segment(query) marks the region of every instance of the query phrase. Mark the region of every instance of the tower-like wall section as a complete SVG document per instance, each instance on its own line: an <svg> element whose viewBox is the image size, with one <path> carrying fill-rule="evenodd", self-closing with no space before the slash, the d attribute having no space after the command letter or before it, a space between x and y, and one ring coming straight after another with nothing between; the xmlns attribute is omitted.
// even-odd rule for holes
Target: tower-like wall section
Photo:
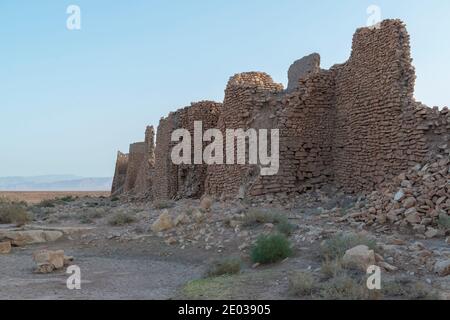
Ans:
<svg viewBox="0 0 450 320"><path fill-rule="evenodd" d="M250 194L254 196L282 192L286 193L301 192L319 187L324 184L332 182L333 177L332 166L333 159L332 154L332 142L334 114L334 73L327 71L321 71L299 81L298 88L293 92L286 95L271 97L269 104L276 106L275 117L278 121L276 126L280 131L280 168L277 175L260 177L251 187Z"/></svg>
<svg viewBox="0 0 450 320"><path fill-rule="evenodd" d="M425 138L422 131L418 129L418 121L414 113L413 95L415 75L411 62L409 40L409 36L403 23L398 20L387 20L382 23L380 28L363 28L358 30L354 36L351 58L344 64L333 68L336 73L336 89L335 122L333 148L335 182L350 191L373 190L376 185L388 179L418 162L422 161L427 151Z"/></svg>
<svg viewBox="0 0 450 320"><path fill-rule="evenodd" d="M133 191L137 178L138 173L142 163L143 163L145 156L146 146L144 142L140 142L138 143L134 143L130 145L129 153L128 158L128 164L126 177L123 190L124 193L128 193Z"/></svg>
<svg viewBox="0 0 450 320"><path fill-rule="evenodd" d="M133 193L150 198L152 197L152 188L153 190L152 177L154 172L155 156L155 134L153 126L148 126L145 133L145 145L144 156L139 168L135 184L133 188Z"/></svg>
<svg viewBox="0 0 450 320"><path fill-rule="evenodd" d="M128 165L128 154L125 154L119 151L118 150L116 162L115 172L112 185L111 193L112 197L123 193L123 187L125 183L127 173Z"/></svg>
<svg viewBox="0 0 450 320"><path fill-rule="evenodd" d="M253 72L247 73L237 74L230 79L226 88L224 101L219 118L217 127L222 133L224 140L224 164L209 165L207 169L206 189L207 193L217 196L228 195L235 195L241 192L240 188L245 188L259 173L255 165L240 165L236 164L232 165L226 164L226 129L241 129L245 131L249 128L267 127L273 127L274 123L270 121L263 124L258 122L258 117L266 113L268 108L267 103L272 95L278 94L283 91L282 85L274 83L271 77L265 73ZM234 164L237 160L237 142L235 139L235 149ZM246 157L248 161L248 151Z"/></svg>
<svg viewBox="0 0 450 320"><path fill-rule="evenodd" d="M201 137L206 130L216 127L220 109L222 104L210 101L201 101L172 113L166 118L161 119L158 129L155 153L155 167L152 179L153 184L155 187L152 194L155 199L163 200L168 199L175 199L183 197L200 197L204 192L204 184L206 177L206 164L194 164L194 122L198 121L202 122L202 127ZM171 142L172 133L177 129L187 129L191 135L192 148L191 149L191 164L187 164L175 165L171 158L172 148L180 142ZM205 145L202 142L202 150Z"/></svg>

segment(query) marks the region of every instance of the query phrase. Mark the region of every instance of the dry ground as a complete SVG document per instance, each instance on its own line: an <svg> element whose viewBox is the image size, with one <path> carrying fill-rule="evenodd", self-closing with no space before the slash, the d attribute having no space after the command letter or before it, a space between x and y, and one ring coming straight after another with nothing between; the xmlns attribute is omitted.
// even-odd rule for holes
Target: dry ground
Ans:
<svg viewBox="0 0 450 320"><path fill-rule="evenodd" d="M16 191L18 192L10 191L0 191L0 198L4 197L16 201L24 201L30 204L36 204L44 200L49 200L71 196L74 197L99 197L103 196L106 197L110 195L110 192L82 191L55 192L35 191L28 191L30 192L22 191Z"/></svg>
<svg viewBox="0 0 450 320"><path fill-rule="evenodd" d="M54 205L47 207L40 205L27 206L34 218L25 229L41 229L69 227L89 228L81 232L65 236L55 242L13 248L11 254L1 255L0 299L246 299L441 299L450 297L450 276L440 277L432 271L436 260L450 257L450 247L444 236L428 239L418 239L412 235L401 234L388 228L369 229L360 224L338 223L347 209L355 205L356 199L332 194L313 193L296 199L255 203L246 200L218 201L202 216L198 216L199 200L159 203L130 203L95 197L55 201ZM368 294L365 289L366 274L350 271L339 271L339 276L323 277L324 260L321 251L324 242L343 232L354 234L376 241L376 251L399 270L392 272L383 272L383 290ZM286 215L295 228L289 238L294 254L284 261L264 266L255 266L250 257L251 249L258 237L275 231L273 224L262 221L250 224L239 223L240 219L255 211ZM67 275L62 271L45 275L35 274L32 253L38 249L63 249L67 255L73 256L82 273L82 289L73 291L66 288ZM205 278L205 273L216 260L236 256L243 262L240 274ZM188 221L168 231L153 232L151 226L164 211L174 218L182 214L188 215ZM311 288L294 287L298 292L292 292L292 281L300 274L306 273L315 281ZM11 226L0 226L0 230Z"/></svg>

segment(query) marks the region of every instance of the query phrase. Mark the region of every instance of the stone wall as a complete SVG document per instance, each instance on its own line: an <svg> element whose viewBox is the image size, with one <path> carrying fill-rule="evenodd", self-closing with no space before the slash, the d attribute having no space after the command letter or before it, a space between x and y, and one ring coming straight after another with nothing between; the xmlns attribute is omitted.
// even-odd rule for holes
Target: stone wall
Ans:
<svg viewBox="0 0 450 320"><path fill-rule="evenodd" d="M123 187L125 183L127 173L128 163L128 154L125 154L119 151L118 151L117 155L115 172L111 192L112 196L115 196L123 193Z"/></svg>
<svg viewBox="0 0 450 320"><path fill-rule="evenodd" d="M148 197L152 197L152 191L153 187L152 178L154 174L155 158L155 132L153 126L148 126L146 130L145 137L145 144L144 157L140 165L135 183L132 190L135 194L139 194Z"/></svg>
<svg viewBox="0 0 450 320"><path fill-rule="evenodd" d="M127 172L123 190L124 193L130 193L134 189L138 174L140 168L145 158L146 146L144 142L140 142L138 143L134 143L130 145L128 157L128 161Z"/></svg>
<svg viewBox="0 0 450 320"><path fill-rule="evenodd" d="M398 20L382 21L380 29L360 28L354 35L351 56L346 63L334 66L329 70L320 69L320 56L313 54L295 62L288 71L289 83L287 91L266 73L252 72L238 74L229 79L223 104L208 101L197 103L172 113L160 122L157 134L154 161L148 166L148 142L141 145L128 155L125 183L123 188L119 185L123 180L125 159L118 160L113 189L126 192L132 190L147 194L150 199L175 199L185 197L201 197L204 193L220 197L238 197L271 195L277 193L291 194L321 187L328 184L333 184L349 192L369 192L412 166L425 160L432 153L450 142L450 122L448 109L429 108L413 99L415 75L410 52L409 36L403 23ZM171 141L171 134L175 129L184 128L193 133L193 125L196 120L203 121L203 131L212 128L219 128L225 138L226 129L280 129L280 168L278 174L273 176L260 176L260 165L173 165L171 158L171 149L176 143Z"/></svg>
<svg viewBox="0 0 450 320"><path fill-rule="evenodd" d="M159 187L154 189L153 195L155 199L169 199L185 197L200 197L204 192L204 183L206 176L206 165L202 164L194 165L194 154L193 150L194 146L194 121L201 121L203 124L203 130L202 135L208 129L216 127L221 105L222 104L210 101L202 101L197 103L193 103L189 106L169 114L167 118L161 119L158 129L155 153L155 171L153 177L154 185ZM173 164L171 157L172 148L179 142L171 142L171 136L173 131L180 128L186 129L191 133L192 149L192 158L191 165L185 164L177 166Z"/></svg>

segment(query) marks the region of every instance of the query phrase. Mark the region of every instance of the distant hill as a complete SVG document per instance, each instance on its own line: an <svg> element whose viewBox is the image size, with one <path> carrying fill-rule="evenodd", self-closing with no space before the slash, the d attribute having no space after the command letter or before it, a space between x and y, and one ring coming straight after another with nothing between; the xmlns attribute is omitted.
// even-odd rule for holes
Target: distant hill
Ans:
<svg viewBox="0 0 450 320"><path fill-rule="evenodd" d="M0 177L0 191L109 191L112 183L112 178L84 177L69 175L45 175L47 176L23 177Z"/></svg>

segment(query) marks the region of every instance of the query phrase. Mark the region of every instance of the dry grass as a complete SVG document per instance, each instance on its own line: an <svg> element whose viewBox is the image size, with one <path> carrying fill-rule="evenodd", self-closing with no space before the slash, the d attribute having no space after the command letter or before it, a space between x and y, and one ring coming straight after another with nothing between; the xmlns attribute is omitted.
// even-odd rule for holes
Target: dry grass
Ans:
<svg viewBox="0 0 450 320"><path fill-rule="evenodd" d="M0 223L7 224L15 224L19 226L24 225L32 220L30 215L27 210L26 206L22 203L11 202L3 198L0 203Z"/></svg>
<svg viewBox="0 0 450 320"><path fill-rule="evenodd" d="M295 296L299 297L303 297L312 296L317 289L314 276L312 274L304 272L296 272L289 277L289 294Z"/></svg>
<svg viewBox="0 0 450 320"><path fill-rule="evenodd" d="M122 213L118 213L109 219L108 223L112 226L121 226L133 223L136 221L135 218L128 214Z"/></svg>
<svg viewBox="0 0 450 320"><path fill-rule="evenodd" d="M175 202L171 201L156 201L153 205L156 210L159 210L171 208L175 206Z"/></svg>
<svg viewBox="0 0 450 320"><path fill-rule="evenodd" d="M321 253L323 258L330 261L342 258L347 250L348 250L359 245L365 245L374 251L376 247L376 241L365 236L353 234L339 234L324 241L321 247Z"/></svg>
<svg viewBox="0 0 450 320"><path fill-rule="evenodd" d="M240 273L242 263L240 259L236 258L232 257L234 258L227 258L216 262L212 264L209 268L206 273L208 277L215 277L225 275L231 275Z"/></svg>

